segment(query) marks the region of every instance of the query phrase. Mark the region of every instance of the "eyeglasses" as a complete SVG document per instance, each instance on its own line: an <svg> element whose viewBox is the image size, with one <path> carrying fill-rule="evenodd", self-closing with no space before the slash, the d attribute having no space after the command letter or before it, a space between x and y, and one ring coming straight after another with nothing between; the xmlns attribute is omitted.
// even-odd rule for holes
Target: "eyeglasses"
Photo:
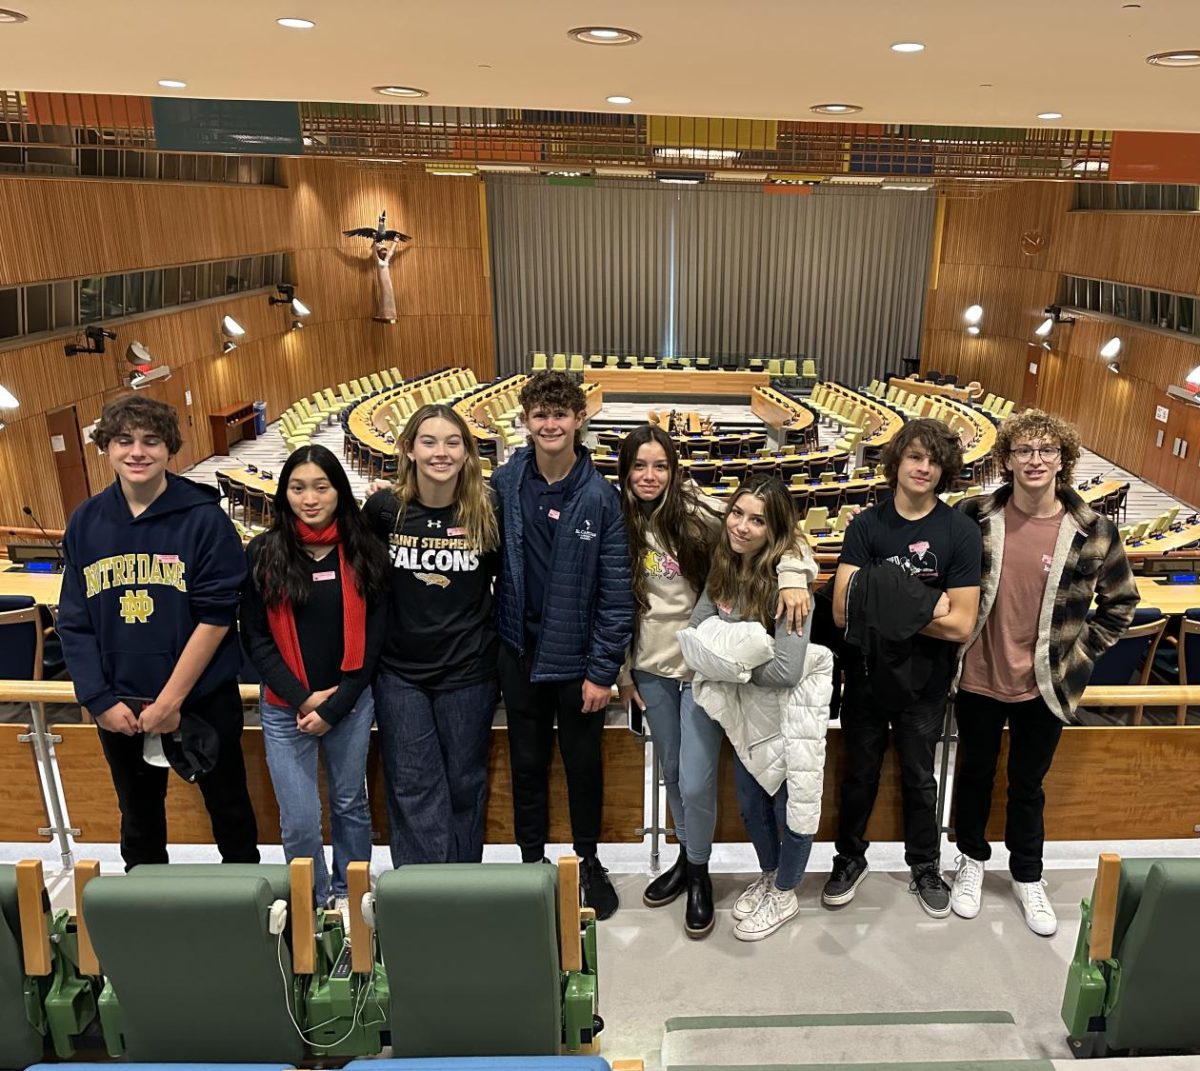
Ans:
<svg viewBox="0 0 1200 1071"><path fill-rule="evenodd" d="M1057 446L1041 446L1036 449L1030 446L1017 446L1010 451L1010 456L1022 463L1028 463L1036 453L1042 461L1052 462L1058 459L1061 453L1061 448Z"/></svg>

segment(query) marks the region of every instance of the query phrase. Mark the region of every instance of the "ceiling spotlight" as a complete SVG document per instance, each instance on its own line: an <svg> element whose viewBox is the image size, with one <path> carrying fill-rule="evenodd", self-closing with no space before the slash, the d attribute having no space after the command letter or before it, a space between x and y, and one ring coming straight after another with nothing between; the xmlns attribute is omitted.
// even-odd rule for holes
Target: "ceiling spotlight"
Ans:
<svg viewBox="0 0 1200 1071"><path fill-rule="evenodd" d="M925 50L925 45L918 42L899 42L891 45L891 50L898 53L917 53Z"/></svg>
<svg viewBox="0 0 1200 1071"><path fill-rule="evenodd" d="M966 309L964 313L964 320L970 325L978 325L981 321L983 314L983 309L981 305L977 304L973 304Z"/></svg>
<svg viewBox="0 0 1200 1071"><path fill-rule="evenodd" d="M18 399L6 388L0 385L0 408L15 408L19 406Z"/></svg>
<svg viewBox="0 0 1200 1071"><path fill-rule="evenodd" d="M1195 385L1200 384L1200 365L1193 367L1186 377L1185 382Z"/></svg>
<svg viewBox="0 0 1200 1071"><path fill-rule="evenodd" d="M568 31L568 36L578 42L586 44L608 46L632 45L641 40L641 34L632 30L614 27L579 27Z"/></svg>
<svg viewBox="0 0 1200 1071"><path fill-rule="evenodd" d="M185 81L174 79L160 79L157 83L160 87L172 89L179 89L186 88L187 84Z"/></svg>
<svg viewBox="0 0 1200 1071"><path fill-rule="evenodd" d="M1120 370L1120 364L1116 361L1112 361L1106 366L1108 371L1114 374L1118 374Z"/></svg>
<svg viewBox="0 0 1200 1071"><path fill-rule="evenodd" d="M409 98L420 98L427 97L429 94L427 90L411 87L386 85L373 87L374 91L382 95Z"/></svg>
<svg viewBox="0 0 1200 1071"><path fill-rule="evenodd" d="M1035 330L1035 334L1041 338L1045 338L1050 334L1053 329L1055 321L1052 316L1047 316L1039 326Z"/></svg>
<svg viewBox="0 0 1200 1071"><path fill-rule="evenodd" d="M1100 356L1107 359L1114 358L1121 352L1122 344L1120 337L1114 336L1107 341L1100 349Z"/></svg>
<svg viewBox="0 0 1200 1071"><path fill-rule="evenodd" d="M291 305L293 311L297 316L302 317L309 316L311 311L299 298L293 298Z"/></svg>
<svg viewBox="0 0 1200 1071"><path fill-rule="evenodd" d="M967 333L972 336L977 336L981 333L981 329L978 325L972 324L967 327Z"/></svg>
<svg viewBox="0 0 1200 1071"><path fill-rule="evenodd" d="M28 18L25 14L11 9L0 9L0 24L16 24L26 22Z"/></svg>
<svg viewBox="0 0 1200 1071"><path fill-rule="evenodd" d="M1148 64L1163 67L1191 67L1200 66L1200 49L1186 49L1153 54L1145 58Z"/></svg>
<svg viewBox="0 0 1200 1071"><path fill-rule="evenodd" d="M222 333L230 337L241 337L246 333L244 327L230 315L225 315L222 320Z"/></svg>
<svg viewBox="0 0 1200 1071"><path fill-rule="evenodd" d="M632 103L632 98L625 95L614 95L606 97L606 101L611 104L618 105L627 105Z"/></svg>
<svg viewBox="0 0 1200 1071"><path fill-rule="evenodd" d="M821 114L840 115L860 112L863 110L861 106L851 104L839 103L824 103L810 106L810 111Z"/></svg>
<svg viewBox="0 0 1200 1071"><path fill-rule="evenodd" d="M1063 113L1052 111L1045 111L1036 115L1039 120L1048 121L1058 120L1063 118Z"/></svg>
<svg viewBox="0 0 1200 1071"><path fill-rule="evenodd" d="M315 24L312 20L301 18L285 17L276 19L278 25L285 28L300 29L309 29L314 28Z"/></svg>

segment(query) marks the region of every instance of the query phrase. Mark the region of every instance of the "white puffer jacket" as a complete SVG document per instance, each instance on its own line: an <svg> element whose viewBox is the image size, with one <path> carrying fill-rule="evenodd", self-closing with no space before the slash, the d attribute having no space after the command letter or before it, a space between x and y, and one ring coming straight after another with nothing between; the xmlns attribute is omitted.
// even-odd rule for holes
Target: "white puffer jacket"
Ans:
<svg viewBox="0 0 1200 1071"><path fill-rule="evenodd" d="M725 622L714 616L678 634L685 661L694 670L693 693L696 702L723 728L739 757L764 790L773 795L786 780L788 790L787 825L794 834L816 834L820 819L829 710L832 692L833 654L828 648L809 643L803 677L794 688L772 688L749 684L750 670L774 657L774 642L762 625L752 622Z"/></svg>

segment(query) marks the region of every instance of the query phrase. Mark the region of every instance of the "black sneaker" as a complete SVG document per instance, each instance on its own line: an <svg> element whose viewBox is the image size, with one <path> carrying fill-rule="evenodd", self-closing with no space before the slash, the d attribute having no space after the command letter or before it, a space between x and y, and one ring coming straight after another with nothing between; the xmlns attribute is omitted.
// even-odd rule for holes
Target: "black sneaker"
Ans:
<svg viewBox="0 0 1200 1071"><path fill-rule="evenodd" d="M582 858L580 865L580 877L585 905L595 910L597 919L602 920L608 919L616 912L619 905L618 895L607 875L607 871L601 864L597 856L591 856Z"/></svg>
<svg viewBox="0 0 1200 1071"><path fill-rule="evenodd" d="M912 879L908 889L917 895L920 904L927 914L935 918L945 918L951 913L950 896L950 888L941 876L939 863L933 862L912 867Z"/></svg>
<svg viewBox="0 0 1200 1071"><path fill-rule="evenodd" d="M838 906L848 903L854 898L857 888L870 869L865 859L854 859L837 854L834 858L832 872L823 889L822 898L823 903L828 906Z"/></svg>

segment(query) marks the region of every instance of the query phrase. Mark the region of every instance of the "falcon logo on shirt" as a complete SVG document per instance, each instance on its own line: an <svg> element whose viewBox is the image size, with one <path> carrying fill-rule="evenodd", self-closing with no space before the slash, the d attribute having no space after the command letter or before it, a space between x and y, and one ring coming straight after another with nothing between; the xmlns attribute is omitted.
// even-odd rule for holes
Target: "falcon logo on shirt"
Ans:
<svg viewBox="0 0 1200 1071"><path fill-rule="evenodd" d="M435 586L443 588L448 588L451 582L448 577L440 574L432 573L419 572L414 574L414 577L429 586Z"/></svg>

